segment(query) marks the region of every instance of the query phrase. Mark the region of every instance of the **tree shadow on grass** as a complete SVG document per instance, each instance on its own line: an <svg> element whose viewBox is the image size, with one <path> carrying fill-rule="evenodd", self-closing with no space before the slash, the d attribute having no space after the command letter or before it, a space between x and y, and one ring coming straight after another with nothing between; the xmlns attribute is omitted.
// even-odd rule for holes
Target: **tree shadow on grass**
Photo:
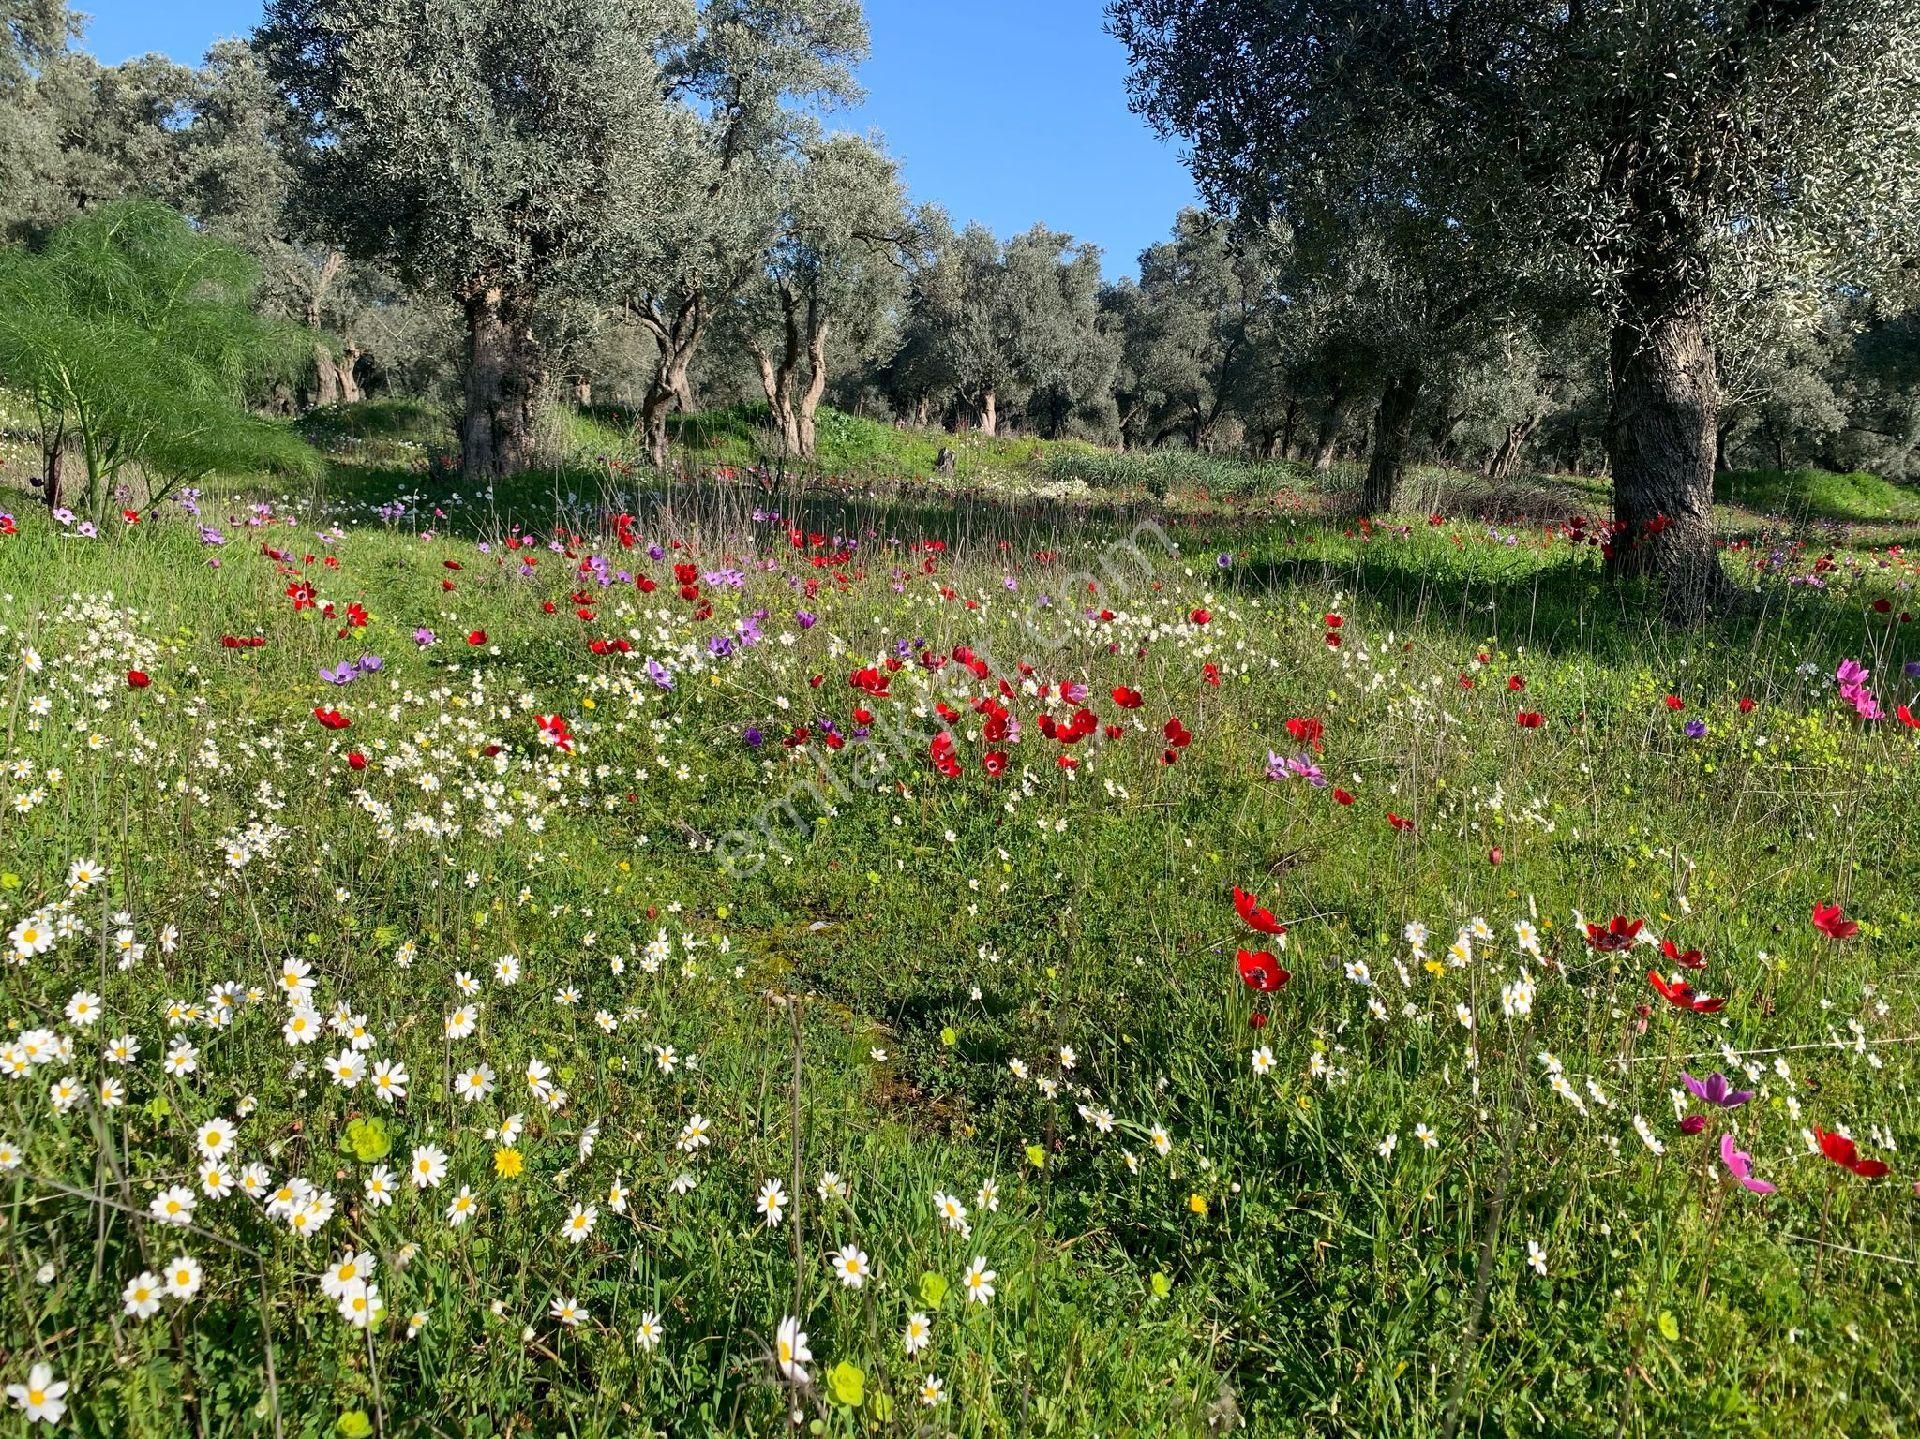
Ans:
<svg viewBox="0 0 1920 1439"><path fill-rule="evenodd" d="M1340 558L1305 555L1261 560L1235 568L1231 584L1254 593L1297 587L1334 588L1363 598L1381 612L1380 625L1402 633L1441 627L1472 644L1525 649L1530 655L1583 656L1601 664L1639 660L1653 665L1678 651L1697 648L1704 636L1723 649L1749 649L1756 656L1781 651L1818 658L1870 652L1870 616L1861 602L1823 590L1770 585L1757 594L1747 589L1741 608L1692 630L1675 629L1663 619L1657 591L1644 581L1611 582L1593 561L1570 555L1537 564L1521 561L1506 569L1437 569L1426 556L1383 543Z"/></svg>

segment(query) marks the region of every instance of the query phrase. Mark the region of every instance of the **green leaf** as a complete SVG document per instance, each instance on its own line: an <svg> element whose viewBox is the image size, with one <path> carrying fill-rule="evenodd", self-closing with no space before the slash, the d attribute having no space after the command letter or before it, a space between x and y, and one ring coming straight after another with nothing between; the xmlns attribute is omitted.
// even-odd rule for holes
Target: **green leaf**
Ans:
<svg viewBox="0 0 1920 1439"><path fill-rule="evenodd" d="M1678 1341L1680 1337L1679 1327L1677 1321L1671 1311L1664 1310L1658 1315L1657 1326L1660 1334L1669 1341Z"/></svg>
<svg viewBox="0 0 1920 1439"><path fill-rule="evenodd" d="M847 1361L841 1361L830 1370L828 1376L829 1389L834 1401L848 1407L858 1407L864 1400L864 1372Z"/></svg>
<svg viewBox="0 0 1920 1439"><path fill-rule="evenodd" d="M168 1118L172 1112L170 1101L163 1095L157 1095L144 1106L144 1112L149 1119L157 1122Z"/></svg>
<svg viewBox="0 0 1920 1439"><path fill-rule="evenodd" d="M1039 1145L1031 1144L1026 1147L1026 1157L1028 1164L1035 1168L1043 1168L1045 1163L1045 1150Z"/></svg>
<svg viewBox="0 0 1920 1439"><path fill-rule="evenodd" d="M364 1411L354 1410L342 1414L336 1423L336 1432L345 1439L369 1439L373 1432L372 1423Z"/></svg>
<svg viewBox="0 0 1920 1439"><path fill-rule="evenodd" d="M952 1047L957 1043L957 1033L952 1027L946 1027L941 1030L940 1039L943 1046Z"/></svg>
<svg viewBox="0 0 1920 1439"><path fill-rule="evenodd" d="M1152 1275L1150 1283L1152 1292L1156 1298L1165 1299L1170 1295L1172 1286L1170 1281L1164 1272L1156 1272Z"/></svg>
<svg viewBox="0 0 1920 1439"><path fill-rule="evenodd" d="M391 1140L385 1121L377 1116L352 1120L347 1126L344 1144L362 1164L372 1164L386 1157L392 1150Z"/></svg>
<svg viewBox="0 0 1920 1439"><path fill-rule="evenodd" d="M949 1284L939 1273L927 1272L922 1275L919 1286L920 1298L931 1308L938 1309L949 1289Z"/></svg>

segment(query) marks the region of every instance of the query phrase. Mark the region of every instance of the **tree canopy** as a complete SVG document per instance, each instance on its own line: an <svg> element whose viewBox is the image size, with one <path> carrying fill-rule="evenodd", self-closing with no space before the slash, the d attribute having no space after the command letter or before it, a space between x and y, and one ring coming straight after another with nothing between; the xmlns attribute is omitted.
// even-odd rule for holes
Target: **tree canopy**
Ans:
<svg viewBox="0 0 1920 1439"><path fill-rule="evenodd" d="M1725 586L1713 554L1712 489L1720 404L1712 334L1716 306L1872 283L1912 263L1920 153L1920 14L1902 0L1761 0L1740 7L1685 0L1636 4L1501 0L1114 0L1109 19L1134 61L1134 103L1167 133L1188 139L1195 175L1214 204L1241 216L1283 215L1303 237L1381 232L1390 261L1424 275L1451 274L1447 311L1485 303L1484 276L1544 310L1576 292L1606 317L1614 405L1607 439L1615 492L1614 565L1623 572L1662 572L1676 610L1694 613L1718 601Z"/></svg>

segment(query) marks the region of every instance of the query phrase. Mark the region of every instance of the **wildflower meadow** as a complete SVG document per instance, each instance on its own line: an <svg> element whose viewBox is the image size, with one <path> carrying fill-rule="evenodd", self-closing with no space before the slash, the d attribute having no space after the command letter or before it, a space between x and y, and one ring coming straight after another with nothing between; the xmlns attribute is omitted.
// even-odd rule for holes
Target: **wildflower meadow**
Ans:
<svg viewBox="0 0 1920 1439"><path fill-rule="evenodd" d="M1890 1434L1912 1424L1920 1189L1914 1071L1916 642L1909 553L1857 534L1762 532L1729 546L1746 612L1681 632L1604 580L1585 522L1504 527L1466 517L1358 528L1282 506L1229 513L983 502L944 510L840 487L734 477L573 497L420 491L333 503L193 492L87 532L36 509L0 523L0 649L7 815L0 833L0 1242L5 1245L4 1432L113 1435L1190 1434Z"/></svg>

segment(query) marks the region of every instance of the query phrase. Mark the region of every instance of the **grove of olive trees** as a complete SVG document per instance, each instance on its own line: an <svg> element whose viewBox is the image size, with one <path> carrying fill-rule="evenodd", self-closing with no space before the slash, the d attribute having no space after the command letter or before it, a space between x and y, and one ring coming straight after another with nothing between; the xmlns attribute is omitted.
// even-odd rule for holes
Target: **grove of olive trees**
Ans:
<svg viewBox="0 0 1920 1439"><path fill-rule="evenodd" d="M595 401L619 407L653 464L673 464L669 417L721 403L763 406L770 451L810 459L823 404L912 425L1354 467L1356 509L1393 512L1409 466L1605 474L1613 484L1615 570L1661 577L1681 618L1724 598L1711 527L1713 474L1730 466L1868 468L1898 482L1917 475L1920 438L1920 19L1903 0L1759 0L1744 6L1471 0L1115 0L1107 22L1131 58L1133 105L1184 150L1208 208L1181 213L1128 277L1106 279L1098 249L1044 224L1004 238L915 199L883 138L837 128L870 44L859 0L467 0L399 9L370 0L272 0L251 40L221 42L197 69L152 57L106 67L84 52L82 20L59 0L7 0L0 52L0 230L30 253L76 217L125 199L157 201L251 258L260 316L305 327L306 365L256 377L248 403L279 414L393 393L446 403L467 475L493 479L537 462L544 410Z"/></svg>

